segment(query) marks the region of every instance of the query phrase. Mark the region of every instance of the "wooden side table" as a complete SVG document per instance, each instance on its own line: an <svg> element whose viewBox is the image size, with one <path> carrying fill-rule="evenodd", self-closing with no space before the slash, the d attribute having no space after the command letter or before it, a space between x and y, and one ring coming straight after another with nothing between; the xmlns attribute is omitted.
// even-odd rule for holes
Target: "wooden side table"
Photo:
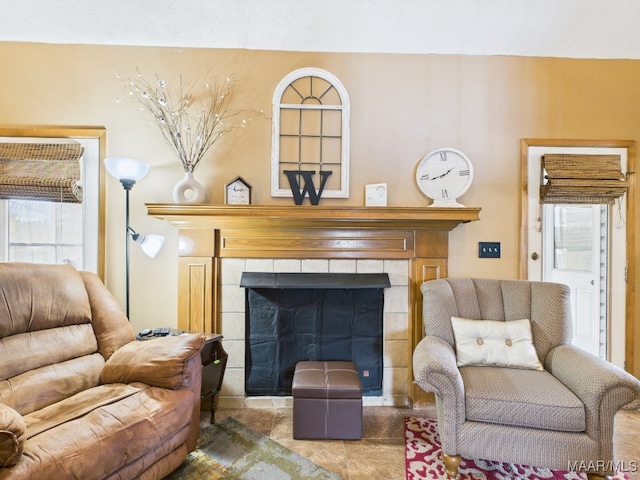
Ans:
<svg viewBox="0 0 640 480"><path fill-rule="evenodd" d="M202 374L201 399L201 411L205 411L209 409L211 416L210 422L215 424L215 411L217 407L218 397L222 387L224 375L226 367L228 355L223 348L222 343L223 336L220 334L206 333L199 333L205 336L205 343L201 353L201 358L203 367ZM137 334L136 339L142 341L150 340L159 337L152 334L146 335ZM184 333L190 333L170 328L168 335L180 335Z"/></svg>
<svg viewBox="0 0 640 480"><path fill-rule="evenodd" d="M202 363L203 365L201 394L202 406L206 406L206 401L208 398L211 417L210 422L215 424L215 413L218 401L218 397L222 387L223 381L228 355L223 348L222 343L223 336L220 334L204 334L206 338L204 347L201 352Z"/></svg>

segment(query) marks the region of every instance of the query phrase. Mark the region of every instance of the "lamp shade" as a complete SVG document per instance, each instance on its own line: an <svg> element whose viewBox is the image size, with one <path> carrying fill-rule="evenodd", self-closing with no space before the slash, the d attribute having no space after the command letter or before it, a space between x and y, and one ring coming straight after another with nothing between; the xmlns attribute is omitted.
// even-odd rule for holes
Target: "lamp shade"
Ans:
<svg viewBox="0 0 640 480"><path fill-rule="evenodd" d="M151 235L142 236L137 239L144 253L150 257L155 257L161 248L164 242L165 238L160 235L151 234Z"/></svg>
<svg viewBox="0 0 640 480"><path fill-rule="evenodd" d="M143 178L148 173L150 166L148 163L134 159L119 157L107 157L104 161L106 167L110 174L119 180L128 180L137 181Z"/></svg>

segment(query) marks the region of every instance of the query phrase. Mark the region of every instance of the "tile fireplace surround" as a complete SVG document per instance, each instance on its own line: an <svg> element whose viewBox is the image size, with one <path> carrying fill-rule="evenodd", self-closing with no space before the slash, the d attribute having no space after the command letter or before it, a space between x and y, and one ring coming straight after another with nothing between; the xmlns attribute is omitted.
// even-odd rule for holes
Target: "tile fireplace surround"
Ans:
<svg viewBox="0 0 640 480"><path fill-rule="evenodd" d="M242 272L309 273L388 273L392 288L385 289L383 328L383 392L381 396L364 397L365 405L410 405L417 391L412 381L411 354L415 345L422 338L420 286L424 280L447 276L448 232L460 224L479 219L480 208L331 207L309 206L239 206L147 204L149 215L169 221L179 230L178 328L193 331L222 333L229 357L219 404L223 407L263 407L291 405L291 397L246 396L244 391L245 311L245 291L239 285Z"/></svg>

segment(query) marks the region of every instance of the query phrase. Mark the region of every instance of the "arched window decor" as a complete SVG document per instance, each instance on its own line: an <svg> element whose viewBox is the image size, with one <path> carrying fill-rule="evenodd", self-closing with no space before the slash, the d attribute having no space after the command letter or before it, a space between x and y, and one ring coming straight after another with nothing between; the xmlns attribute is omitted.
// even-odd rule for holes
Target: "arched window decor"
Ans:
<svg viewBox="0 0 640 480"><path fill-rule="evenodd" d="M348 93L338 78L325 70L314 68L302 68L287 75L278 85L273 97L272 186L270 194L274 197L292 197L292 181L298 184L301 192L312 187L318 192L323 185L322 196L332 198L349 198L349 117L350 109Z"/></svg>

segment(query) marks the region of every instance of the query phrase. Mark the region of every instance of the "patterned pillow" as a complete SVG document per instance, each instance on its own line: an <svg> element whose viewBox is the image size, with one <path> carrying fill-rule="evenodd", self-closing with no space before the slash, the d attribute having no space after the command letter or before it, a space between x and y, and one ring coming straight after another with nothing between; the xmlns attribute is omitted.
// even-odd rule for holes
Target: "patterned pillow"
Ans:
<svg viewBox="0 0 640 480"><path fill-rule="evenodd" d="M457 317L452 317L451 320L455 341L457 361L458 366L495 366L538 370L542 372L543 368L533 345L530 320L526 319L506 321L476 320Z"/></svg>

